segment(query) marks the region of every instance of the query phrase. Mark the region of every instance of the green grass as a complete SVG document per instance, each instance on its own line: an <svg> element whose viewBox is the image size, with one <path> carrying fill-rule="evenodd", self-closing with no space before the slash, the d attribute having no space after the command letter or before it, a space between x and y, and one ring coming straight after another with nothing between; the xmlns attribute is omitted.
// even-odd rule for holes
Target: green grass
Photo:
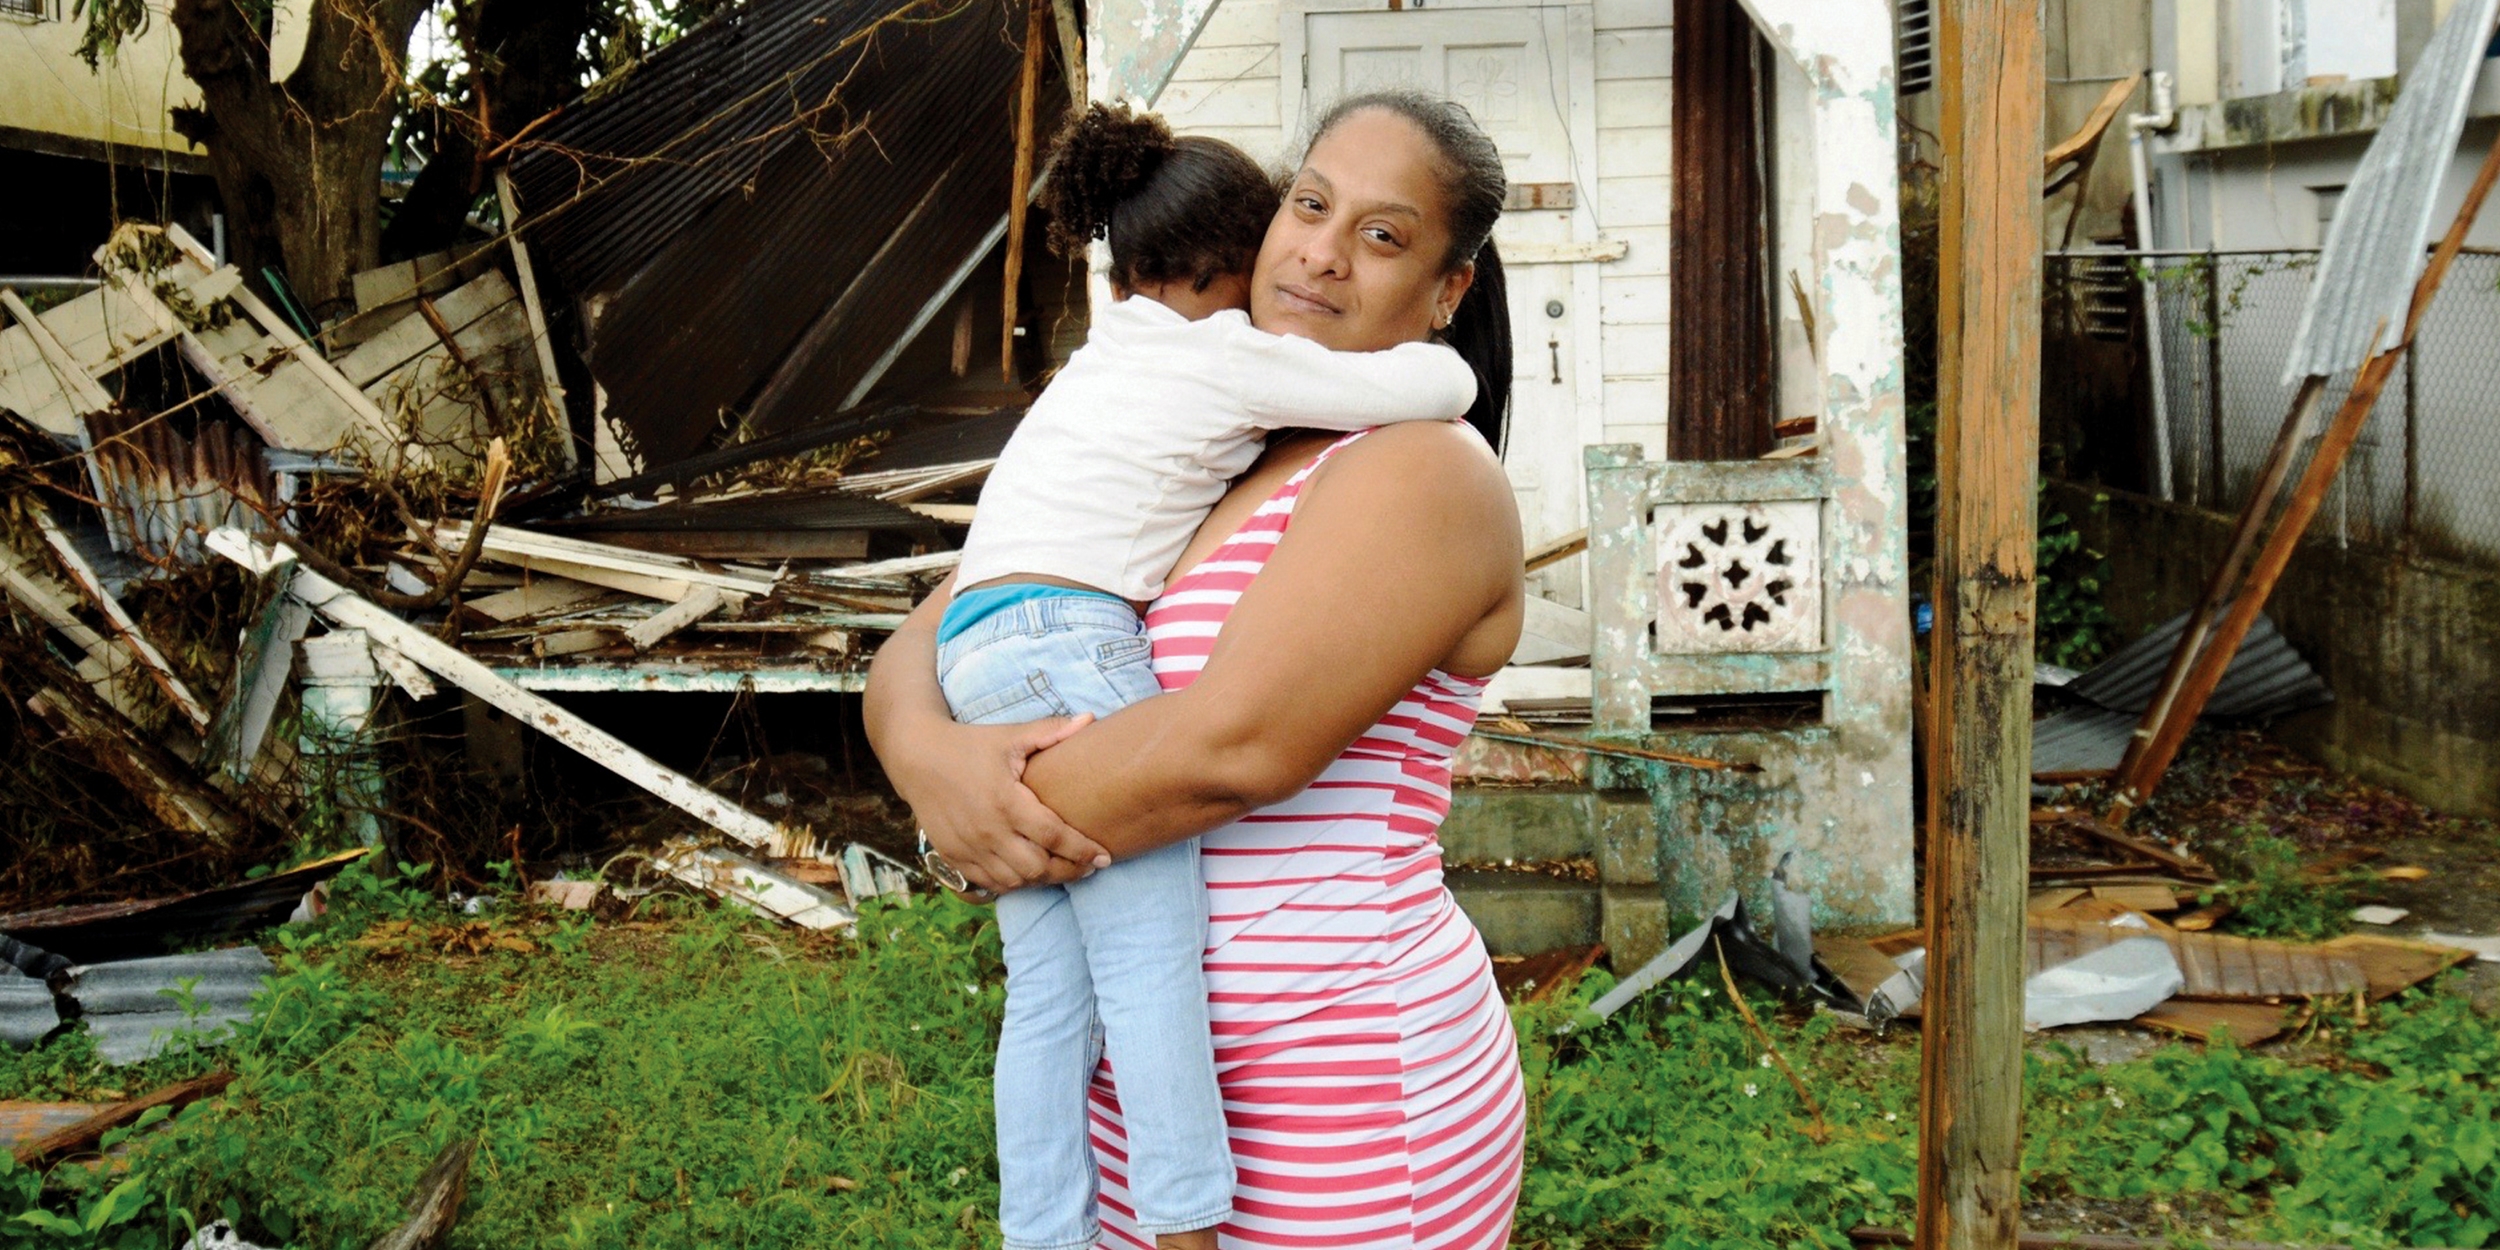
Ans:
<svg viewBox="0 0 2500 1250"><path fill-rule="evenodd" d="M987 1059L1002 1003L996 937L985 911L945 901L871 915L858 942L780 930L689 902L621 924L536 913L487 924L445 915L402 884L355 877L345 916L284 936L258 1018L222 1050L100 1070L81 1038L0 1059L0 1099L133 1091L223 1062L239 1073L231 1093L137 1137L127 1172L0 1170L0 1247L170 1246L195 1222L225 1216L268 1245L358 1248L396 1221L420 1171L452 1140L481 1142L454 1247L980 1246L997 1244ZM2302 1063L2228 1047L2172 1047L2131 1063L2099 1068L2052 1046L2029 1061L2024 1165L2029 1198L2173 1203L2197 1214L2199 1230L2367 1244L2487 1245L2499 1238L2500 1034L2453 993L2420 992L2357 1022L2329 1015ZM1916 1142L1915 1037L1869 1038L1822 1019L1766 1022L1824 1110L1831 1131L1818 1145L1800 1102L1714 986L1652 1000L1564 1041L1549 1033L1570 1004L1521 1010L1532 1125L1517 1241L1551 1247L1844 1246L1851 1225L1909 1221Z"/></svg>

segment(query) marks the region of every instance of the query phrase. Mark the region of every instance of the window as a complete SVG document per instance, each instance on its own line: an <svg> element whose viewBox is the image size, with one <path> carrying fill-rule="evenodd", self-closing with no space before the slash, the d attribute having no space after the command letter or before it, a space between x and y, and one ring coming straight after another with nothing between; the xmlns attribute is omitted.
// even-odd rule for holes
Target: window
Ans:
<svg viewBox="0 0 2500 1250"><path fill-rule="evenodd" d="M48 9L49 0L0 0L0 16L14 17L33 20L44 20L49 16Z"/></svg>
<svg viewBox="0 0 2500 1250"><path fill-rule="evenodd" d="M1934 81L1934 49L1935 27L1932 0L1899 0L1897 19L1898 93L1905 96L1930 90Z"/></svg>

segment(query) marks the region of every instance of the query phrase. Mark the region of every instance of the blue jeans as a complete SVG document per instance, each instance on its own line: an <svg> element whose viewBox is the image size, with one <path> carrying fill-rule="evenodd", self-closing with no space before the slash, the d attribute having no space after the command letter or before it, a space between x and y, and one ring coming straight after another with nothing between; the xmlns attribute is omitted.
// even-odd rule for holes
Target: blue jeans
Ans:
<svg viewBox="0 0 2500 1250"><path fill-rule="evenodd" d="M1088 1084L1103 1049L1120 1079L1131 1150L1129 1183L1142 1231L1164 1233L1208 1228L1230 1216L1234 1173L1214 1068L1202 962L1206 933L1206 899L1195 838L1111 865L1076 883L1011 891L996 903L1008 968L1006 1013L994 1068L1003 1239L1010 1250L1073 1250L1095 1244L1097 1167L1090 1144ZM1021 602L982 619L938 648L939 681L958 722L1002 725L1088 712L1101 716L1157 693L1148 644L1134 610L1114 599L1074 595Z"/></svg>

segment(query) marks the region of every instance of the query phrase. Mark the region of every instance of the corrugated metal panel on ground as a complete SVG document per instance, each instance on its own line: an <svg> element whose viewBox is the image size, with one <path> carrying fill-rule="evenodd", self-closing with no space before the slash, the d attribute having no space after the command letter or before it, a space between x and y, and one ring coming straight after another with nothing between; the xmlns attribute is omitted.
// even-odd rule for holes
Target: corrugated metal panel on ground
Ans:
<svg viewBox="0 0 2500 1250"><path fill-rule="evenodd" d="M249 1020L252 998L276 968L256 947L238 947L225 950L83 966L70 970L65 993L78 1007L100 1057L112 1064L133 1063L160 1053L172 1039L188 1035L207 1043L218 1039L228 1026ZM180 991L188 981L189 1010L182 1002Z"/></svg>
<svg viewBox="0 0 2500 1250"><path fill-rule="evenodd" d="M2140 715L2087 706L2062 710L2034 723L2031 768L2035 774L2114 769L2122 762L2126 745L2138 722Z"/></svg>
<svg viewBox="0 0 2500 1250"><path fill-rule="evenodd" d="M0 1043L15 1049L26 1048L50 1033L59 1021L53 995L44 982L23 975L10 968L0 966Z"/></svg>
<svg viewBox="0 0 2500 1250"><path fill-rule="evenodd" d="M527 228L551 271L588 310L590 368L648 466L664 465L698 451L732 416L763 432L791 428L839 411L925 308L943 295L992 238L1007 209L1021 15L1002 1L763 0L711 21L548 126L513 166ZM1045 88L1042 100L1065 102L1066 90Z"/></svg>
<svg viewBox="0 0 2500 1250"><path fill-rule="evenodd" d="M2500 0L2464 0L2453 7L2404 79L2400 95L2361 160L2336 207L2282 381L2290 386L2309 376L2331 376L2358 368L2372 351L2390 348L2399 336L2432 231L2434 209L2443 176L2453 159Z"/></svg>
<svg viewBox="0 0 2500 1250"><path fill-rule="evenodd" d="M2203 715L2231 718L2272 717L2333 701L2332 691L2281 635L2266 616L2259 614L2206 706ZM2170 619L2068 684L2066 690L2099 706L2117 712L2140 714L2154 698L2186 622L2185 614Z"/></svg>

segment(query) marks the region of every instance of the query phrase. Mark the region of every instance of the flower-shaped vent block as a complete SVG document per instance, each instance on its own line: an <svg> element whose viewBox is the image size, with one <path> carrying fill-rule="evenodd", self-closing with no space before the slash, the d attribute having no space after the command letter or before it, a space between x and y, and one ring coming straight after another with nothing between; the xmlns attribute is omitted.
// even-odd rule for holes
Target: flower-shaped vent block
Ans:
<svg viewBox="0 0 2500 1250"><path fill-rule="evenodd" d="M1823 648L1819 501L1795 501L1661 505L1652 512L1660 565L1656 649L1663 654L1817 651Z"/></svg>

